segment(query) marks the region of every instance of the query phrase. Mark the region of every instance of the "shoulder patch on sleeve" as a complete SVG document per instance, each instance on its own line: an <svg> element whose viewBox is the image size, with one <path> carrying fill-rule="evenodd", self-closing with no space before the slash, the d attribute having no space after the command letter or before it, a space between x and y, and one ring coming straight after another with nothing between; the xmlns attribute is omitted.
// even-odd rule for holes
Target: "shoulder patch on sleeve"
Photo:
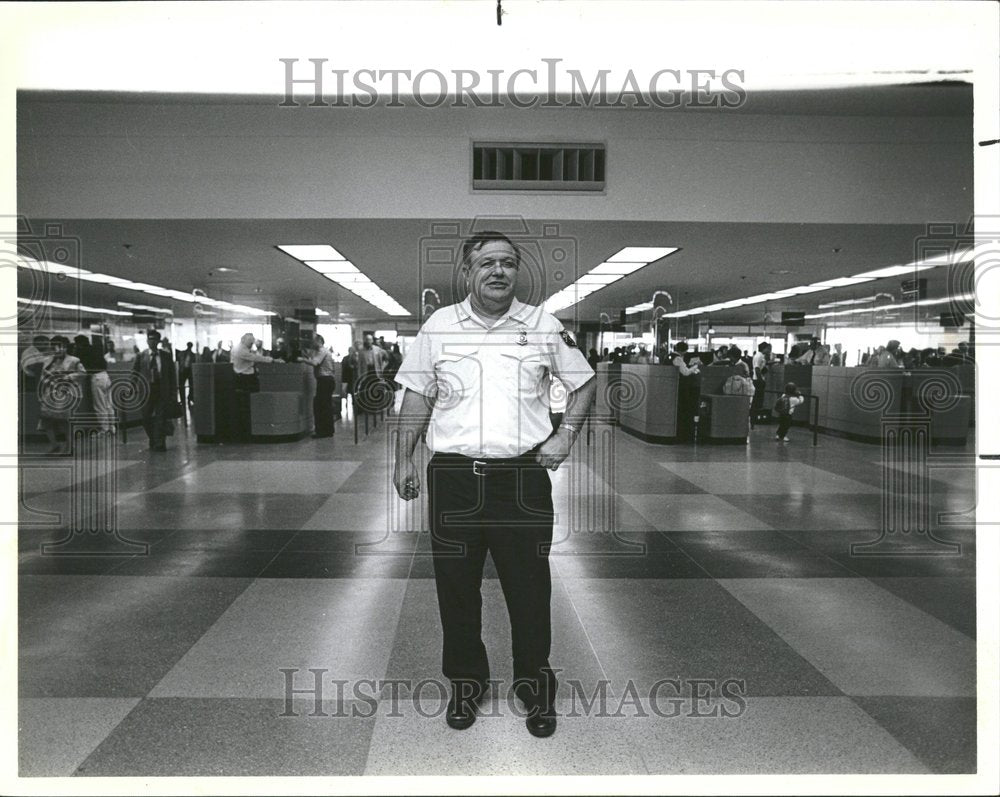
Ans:
<svg viewBox="0 0 1000 797"><path fill-rule="evenodd" d="M572 348L576 348L577 344L575 340L571 334L567 330L563 329L560 332L560 336L563 341L568 347Z"/></svg>

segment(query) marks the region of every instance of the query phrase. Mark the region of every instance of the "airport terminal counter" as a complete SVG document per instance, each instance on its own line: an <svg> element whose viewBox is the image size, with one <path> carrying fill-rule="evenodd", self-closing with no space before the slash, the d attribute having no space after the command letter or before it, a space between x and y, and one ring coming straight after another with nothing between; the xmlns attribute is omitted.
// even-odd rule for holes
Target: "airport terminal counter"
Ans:
<svg viewBox="0 0 1000 797"><path fill-rule="evenodd" d="M868 441L882 440L883 418L904 413L916 424L924 417L929 421L932 442L953 445L965 445L971 421L974 397L968 390L974 377L961 371L972 367L915 369L911 371L850 367L817 366L812 368L811 392L819 398L819 425L821 430Z"/></svg>
<svg viewBox="0 0 1000 797"><path fill-rule="evenodd" d="M741 372L734 366L708 366L700 369L700 396L704 407L699 425L699 439L720 442L745 443L749 430L749 412L751 397L747 395L725 395L722 388L730 377Z"/></svg>
<svg viewBox="0 0 1000 797"><path fill-rule="evenodd" d="M129 384L132 362L108 363L107 369L111 383L111 392L113 404L116 408L117 424L119 428L141 425L141 409L136 403ZM18 418L20 439L35 438L44 438L44 433L37 430L40 405L37 379L19 373L19 409ZM73 381L77 386L72 395L66 394L71 422L85 426L96 426L88 375L73 375Z"/></svg>
<svg viewBox="0 0 1000 797"><path fill-rule="evenodd" d="M312 405L316 384L312 366L304 363L259 363L257 369L260 390L250 395L251 434L254 438L271 439L300 437L313 429ZM197 363L192 366L195 401L193 409L194 429L200 442L231 441L237 436L237 410L234 372L230 363Z"/></svg>
<svg viewBox="0 0 1000 797"><path fill-rule="evenodd" d="M617 363L599 362L596 367L596 382L595 415L602 420L616 423L620 422L619 411L615 397L619 388L621 373L621 365Z"/></svg>
<svg viewBox="0 0 1000 797"><path fill-rule="evenodd" d="M677 417L679 373L674 366L634 364L622 364L617 382L612 382L606 399L613 409L617 407L619 423L624 430L648 442L668 442L677 437ZM601 384L599 380L598 387L600 392Z"/></svg>

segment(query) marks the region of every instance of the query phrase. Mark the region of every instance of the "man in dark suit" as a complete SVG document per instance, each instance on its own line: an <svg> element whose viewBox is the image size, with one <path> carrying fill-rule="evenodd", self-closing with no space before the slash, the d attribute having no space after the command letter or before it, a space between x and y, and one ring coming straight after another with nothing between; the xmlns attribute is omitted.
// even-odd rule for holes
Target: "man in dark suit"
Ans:
<svg viewBox="0 0 1000 797"><path fill-rule="evenodd" d="M135 358L132 371L132 378L139 390L147 394L142 407L142 423L149 439L149 447L156 451L166 451L165 439L172 416L177 393L176 378L173 361L169 354L160 349L161 334L155 330L147 330L147 349Z"/></svg>

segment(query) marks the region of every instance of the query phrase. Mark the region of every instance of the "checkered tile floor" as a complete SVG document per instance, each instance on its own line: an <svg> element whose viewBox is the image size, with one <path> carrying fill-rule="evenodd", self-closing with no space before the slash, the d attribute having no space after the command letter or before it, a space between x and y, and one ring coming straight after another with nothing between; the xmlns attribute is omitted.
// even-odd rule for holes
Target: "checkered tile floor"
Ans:
<svg viewBox="0 0 1000 797"><path fill-rule="evenodd" d="M974 459L951 449L947 473L931 472L928 494L933 535L962 545L958 556L864 556L850 546L879 538L883 508L879 447L823 437L818 448L794 430L790 444L775 443L769 428L755 430L747 447L652 446L613 430L574 450L574 461L553 478L558 517L553 551L553 665L561 670L560 729L550 740L533 739L501 691L472 728L460 734L445 727L438 690L441 639L423 507L397 502L389 487L385 426L356 446L345 428L332 439L249 446L200 445L181 432L166 454L149 452L139 429L118 447L113 493L70 461L28 454L22 458L19 551L19 763L21 775L351 775L372 774L923 773L976 771ZM484 635L496 680L510 684L509 633L502 593L488 562L484 591ZM148 545L148 553L105 555L111 538L94 523L104 500L111 500L123 539ZM357 685L391 679L431 685L393 701L389 690ZM42 555L42 544L62 541L52 553ZM286 684L303 691L286 701Z"/></svg>

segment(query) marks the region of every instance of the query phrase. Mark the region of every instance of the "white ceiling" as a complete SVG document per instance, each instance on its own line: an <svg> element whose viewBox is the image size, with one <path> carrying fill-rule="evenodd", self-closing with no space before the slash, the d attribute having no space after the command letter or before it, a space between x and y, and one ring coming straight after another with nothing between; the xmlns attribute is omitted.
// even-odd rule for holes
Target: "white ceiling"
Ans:
<svg viewBox="0 0 1000 797"><path fill-rule="evenodd" d="M79 240L80 267L93 271L187 291L198 287L213 298L275 310L285 316L295 310L316 307L357 320L388 320L387 316L275 248L279 244L330 243L414 314L400 323L416 322L422 288L435 288L444 303L454 300L452 260L433 266L429 261L456 250L461 238L453 235L433 236L436 220L231 220L100 220L61 220L62 235ZM914 261L916 243L925 231L918 225L836 225L571 221L529 220L527 234L516 235L527 255L517 291L522 299L540 301L626 245L678 246L681 250L589 296L574 309L558 314L568 320L596 321L602 311L616 318L621 308L649 300L655 290L668 290L677 310ZM172 307L177 315L190 315L190 305L91 283L51 280L51 299L107 307L119 300ZM767 311L814 309L818 304L879 291L898 292L900 276L849 288L825 291L766 304ZM715 314L713 321L752 322L762 318L766 306L754 305ZM936 296L947 291L944 268L926 272ZM32 281L22 272L18 295L33 295ZM458 236L468 234L472 221L462 220ZM31 228L39 230L52 220L33 219ZM478 225L502 227L480 219Z"/></svg>

